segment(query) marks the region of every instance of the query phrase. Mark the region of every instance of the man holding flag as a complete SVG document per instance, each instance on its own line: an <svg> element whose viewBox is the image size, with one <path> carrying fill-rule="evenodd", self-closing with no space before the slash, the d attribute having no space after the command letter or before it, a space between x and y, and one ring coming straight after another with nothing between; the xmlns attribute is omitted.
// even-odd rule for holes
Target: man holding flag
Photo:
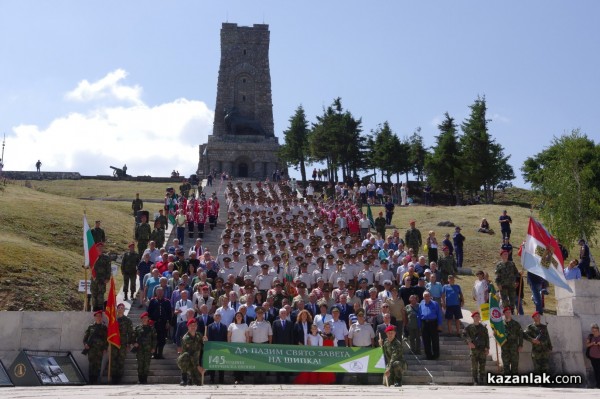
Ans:
<svg viewBox="0 0 600 399"><path fill-rule="evenodd" d="M124 315L125 306L122 302L117 307L117 319L120 342L120 346L115 353L114 361L112 367L112 384L119 384L123 376L125 365L125 360L126 354L129 349L133 339L133 325L131 319ZM111 327L109 324L109 331L111 331Z"/></svg>

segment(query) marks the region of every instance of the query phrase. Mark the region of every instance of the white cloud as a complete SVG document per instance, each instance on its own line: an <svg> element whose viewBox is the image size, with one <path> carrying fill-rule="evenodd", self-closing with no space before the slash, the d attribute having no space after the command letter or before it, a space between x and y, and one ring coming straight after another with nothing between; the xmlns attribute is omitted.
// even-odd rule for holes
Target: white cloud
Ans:
<svg viewBox="0 0 600 399"><path fill-rule="evenodd" d="M497 113L494 113L491 117L492 120L495 121L503 123L510 123L510 119L508 117L501 115Z"/></svg>
<svg viewBox="0 0 600 399"><path fill-rule="evenodd" d="M86 102L98 100L109 99L125 102L138 105L144 104L141 99L142 89L139 85L127 86L119 83L129 75L124 69L118 69L110 72L104 77L97 81L92 83L85 79L79 82L76 88L66 94L65 98L72 101L82 102Z"/></svg>
<svg viewBox="0 0 600 399"><path fill-rule="evenodd" d="M433 117L434 118L430 121L430 125L436 128L441 124L444 119L444 116L442 115L437 115Z"/></svg>

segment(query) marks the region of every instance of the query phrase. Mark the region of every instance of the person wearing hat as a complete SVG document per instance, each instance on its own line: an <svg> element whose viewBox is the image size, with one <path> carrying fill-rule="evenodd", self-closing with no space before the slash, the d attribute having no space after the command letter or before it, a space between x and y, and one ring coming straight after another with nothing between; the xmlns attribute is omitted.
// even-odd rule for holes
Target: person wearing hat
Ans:
<svg viewBox="0 0 600 399"><path fill-rule="evenodd" d="M349 346L360 347L374 347L374 342L375 334L371 324L366 321L365 316L365 312L363 309L359 309L356 313L357 321L350 326L348 334ZM369 381L366 373L361 373L357 375L357 381L361 384L365 384Z"/></svg>
<svg viewBox="0 0 600 399"><path fill-rule="evenodd" d="M549 362L550 355L553 349L547 326L541 323L541 314L536 311L532 315L534 322L528 326L524 332L524 339L532 343L532 352L531 354L534 367L534 374L550 373Z"/></svg>
<svg viewBox="0 0 600 399"><path fill-rule="evenodd" d="M157 337L155 329L150 324L150 320L148 312L144 312L139 316L143 323L135 327L133 338L133 347L132 352L135 352L137 360L138 372L138 382L141 384L146 384L149 372L149 368L152 356L152 353L155 349L157 341Z"/></svg>
<svg viewBox="0 0 600 399"><path fill-rule="evenodd" d="M136 292L137 267L141 260L140 256L135 250L135 243L131 242L128 246L129 250L123 254L121 264L121 271L123 278L123 285L124 299L126 302L129 298L128 294L130 291L132 300Z"/></svg>
<svg viewBox="0 0 600 399"><path fill-rule="evenodd" d="M135 232L135 239L138 244L138 254L142 255L146 249L150 240L151 235L152 231L150 226L148 223L148 218L147 213L140 212L140 217L141 223L136 227Z"/></svg>
<svg viewBox="0 0 600 399"><path fill-rule="evenodd" d="M463 253L464 241L467 239L461 233L461 228L458 226L455 227L455 232L453 235L453 240L454 248L456 256L456 262L459 269L463 267L463 259L464 251Z"/></svg>
<svg viewBox="0 0 600 399"><path fill-rule="evenodd" d="M180 385L184 386L188 385L188 373L191 377L190 384L201 385L201 378L200 374L204 372L199 363L201 352L203 348L203 342L207 340L201 333L197 331L197 320L193 318L186 321L188 332L182 337L182 352L177 359L177 364L181 371L182 372Z"/></svg>
<svg viewBox="0 0 600 399"><path fill-rule="evenodd" d="M405 237L405 244L406 248L412 248L414 253L414 257L417 258L419 249L422 245L422 238L420 230L415 227L416 221L411 219L409 222L410 228L406 230Z"/></svg>
<svg viewBox="0 0 600 399"><path fill-rule="evenodd" d="M502 301L503 306L510 306L514 311L516 294L515 281L521 276L513 261L508 261L508 251L502 249L500 253L501 261L496 264L495 271L495 280L497 291L499 291Z"/></svg>
<svg viewBox="0 0 600 399"><path fill-rule="evenodd" d="M95 311L104 309L106 286L110 279L111 273L112 273L110 257L104 253L104 242L96 244L100 254L93 266L92 271L92 279L90 288L92 299L92 310Z"/></svg>
<svg viewBox="0 0 600 399"><path fill-rule="evenodd" d="M503 311L504 319L505 341L501 348L502 354L502 359L504 375L518 375L519 357L519 353L522 349L523 345L523 331L520 323L513 319L512 318L512 309L509 307L504 307Z"/></svg>
<svg viewBox="0 0 600 399"><path fill-rule="evenodd" d="M107 342L108 330L102 319L103 313L102 309L94 312L94 323L90 324L86 330L83 339L84 349L81 354L87 355L89 363L88 380L89 384L97 384L101 369L102 358L108 346Z"/></svg>
<svg viewBox="0 0 600 399"><path fill-rule="evenodd" d="M474 385L484 385L486 381L485 379L486 373L485 367L486 363L486 358L489 353L490 344L489 343L489 336L486 327L480 323L481 318L480 313L476 311L471 314L473 321L474 322L466 327L463 335L470 349L471 367L472 376Z"/></svg>
<svg viewBox="0 0 600 399"><path fill-rule="evenodd" d="M143 208L143 202L139 197L139 193L136 193L136 196L132 203L131 207L136 223L140 223L139 213Z"/></svg>
<svg viewBox="0 0 600 399"><path fill-rule="evenodd" d="M444 256L438 259L437 264L439 268L441 277L441 283L446 284L448 280L448 275L454 275L458 274L458 269L457 265L456 260L450 253L449 247L445 246L442 249Z"/></svg>
<svg viewBox="0 0 600 399"><path fill-rule="evenodd" d="M133 340L133 324L130 318L124 315L125 306L122 302L117 305L117 320L119 328L120 343L121 345L119 349L113 349L113 361L111 369L111 376L112 374L111 382L114 384L119 384L123 376L125 368L125 358L128 351Z"/></svg>
<svg viewBox="0 0 600 399"><path fill-rule="evenodd" d="M382 344L383 351L386 364L386 368L384 375L388 380L388 384L397 387L402 386L402 379L403 373L406 368L406 364L403 357L403 349L402 344L396 337L396 327L393 325L388 325L384 331L387 339Z"/></svg>

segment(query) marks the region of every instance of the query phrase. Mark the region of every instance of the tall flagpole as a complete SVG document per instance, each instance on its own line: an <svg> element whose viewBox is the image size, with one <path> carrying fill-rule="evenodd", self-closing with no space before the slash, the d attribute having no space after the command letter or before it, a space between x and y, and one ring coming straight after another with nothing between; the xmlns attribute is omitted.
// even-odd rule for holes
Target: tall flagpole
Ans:
<svg viewBox="0 0 600 399"><path fill-rule="evenodd" d="M84 307L83 311L88 311L89 302L88 299L88 284L87 273L88 269L85 264L85 254L84 256L84 262L83 266L84 272ZM84 207L84 216L86 216L86 210ZM83 226L84 233L85 235L85 226ZM84 251L87 251L87 248L84 248ZM85 240L83 243L85 247Z"/></svg>

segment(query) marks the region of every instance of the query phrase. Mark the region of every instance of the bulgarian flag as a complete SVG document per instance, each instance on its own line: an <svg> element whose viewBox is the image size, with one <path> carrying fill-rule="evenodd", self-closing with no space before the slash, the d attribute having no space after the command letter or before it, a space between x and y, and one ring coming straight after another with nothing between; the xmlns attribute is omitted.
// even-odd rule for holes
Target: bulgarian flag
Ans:
<svg viewBox="0 0 600 399"><path fill-rule="evenodd" d="M91 270L92 277L95 278L96 274L94 266L99 256L99 251L94 240L89 226L87 220L85 213L84 212L83 221L83 236L84 258L84 266L89 267Z"/></svg>
<svg viewBox="0 0 600 399"><path fill-rule="evenodd" d="M115 284L113 276L111 275L110 285L105 312L108 319L108 343L118 348L121 346L120 338L119 325L116 319L116 297Z"/></svg>
<svg viewBox="0 0 600 399"><path fill-rule="evenodd" d="M548 232L542 224L530 217L527 236L519 251L522 265L527 271L539 276L551 283L572 292L564 276L562 253L555 238Z"/></svg>

